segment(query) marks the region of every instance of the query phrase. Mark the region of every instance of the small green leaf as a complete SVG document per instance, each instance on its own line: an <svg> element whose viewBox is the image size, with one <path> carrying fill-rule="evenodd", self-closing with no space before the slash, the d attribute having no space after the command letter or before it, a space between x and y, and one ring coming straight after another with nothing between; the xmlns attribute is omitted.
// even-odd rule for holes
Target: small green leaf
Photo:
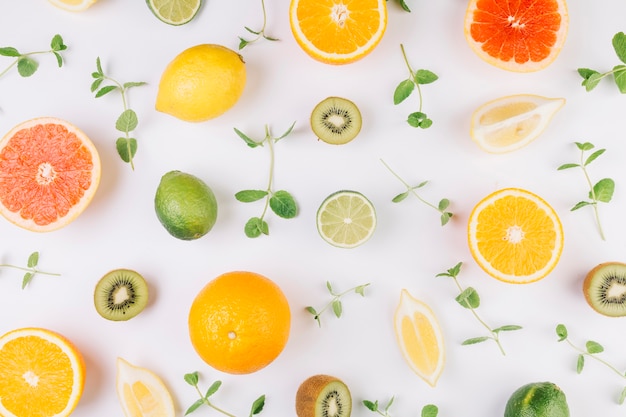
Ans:
<svg viewBox="0 0 626 417"><path fill-rule="evenodd" d="M0 50L0 56L17 57L21 55L16 48L12 47L1 47Z"/></svg>
<svg viewBox="0 0 626 417"><path fill-rule="evenodd" d="M23 77L28 77L34 74L38 68L39 64L34 60L28 57L23 56L18 58L17 65L18 73Z"/></svg>
<svg viewBox="0 0 626 417"><path fill-rule="evenodd" d="M265 395L262 395L254 401L251 408L250 416L256 415L262 412L263 409L265 404Z"/></svg>
<svg viewBox="0 0 626 417"><path fill-rule="evenodd" d="M67 49L67 47L63 42L61 35L57 34L55 34L52 39L50 45L52 50L55 51L61 51Z"/></svg>
<svg viewBox="0 0 626 417"><path fill-rule="evenodd" d="M612 44L616 54L622 63L626 63L626 35L622 32L617 32L612 39Z"/></svg>
<svg viewBox="0 0 626 417"><path fill-rule="evenodd" d="M587 68L578 68L577 72L578 72L581 77L586 80L587 79L592 75L594 74L598 74L599 73L598 71Z"/></svg>
<svg viewBox="0 0 626 417"><path fill-rule="evenodd" d="M577 359L576 372L580 375L584 367L585 359L583 354L579 354Z"/></svg>
<svg viewBox="0 0 626 417"><path fill-rule="evenodd" d="M410 114L409 115L407 121L412 127L421 127L422 122L427 119L427 117L425 113L421 112L414 112Z"/></svg>
<svg viewBox="0 0 626 417"><path fill-rule="evenodd" d="M269 235L269 226L265 221L258 217L252 217L246 222L244 229L246 236L250 238L254 238L258 237L262 234Z"/></svg>
<svg viewBox="0 0 626 417"><path fill-rule="evenodd" d="M98 98L103 96L119 88L116 86L110 85L112 86L107 86L103 87L99 90L97 92L95 96L95 98Z"/></svg>
<svg viewBox="0 0 626 417"><path fill-rule="evenodd" d="M254 148L261 145L250 138L242 132L236 128L234 128L234 130L239 137L244 140L244 141L249 147Z"/></svg>
<svg viewBox="0 0 626 417"><path fill-rule="evenodd" d="M450 276L454 277L458 276L458 275L460 272L462 264L462 262L458 262L455 266L447 270L447 272Z"/></svg>
<svg viewBox="0 0 626 417"><path fill-rule="evenodd" d="M591 205L593 205L594 204L586 201L580 201L570 209L570 211L574 211L586 206Z"/></svg>
<svg viewBox="0 0 626 417"><path fill-rule="evenodd" d="M96 62L97 71L100 75L104 75L104 73L101 65L101 61L99 57L97 57Z"/></svg>
<svg viewBox="0 0 626 417"><path fill-rule="evenodd" d="M26 272L23 278L22 285L22 289L24 289L30 282L34 276L34 274L30 272Z"/></svg>
<svg viewBox="0 0 626 417"><path fill-rule="evenodd" d="M411 190L413 190L421 188L427 184L428 183L427 179L426 181L423 181L418 184L418 185L411 187Z"/></svg>
<svg viewBox="0 0 626 417"><path fill-rule="evenodd" d="M123 88L126 90L130 88L140 86L148 84L145 82L127 82L123 84Z"/></svg>
<svg viewBox="0 0 626 417"><path fill-rule="evenodd" d="M195 386L198 384L199 380L199 376L198 372L194 372L192 373L188 373L184 375L184 380L190 385Z"/></svg>
<svg viewBox="0 0 626 417"><path fill-rule="evenodd" d="M27 261L27 265L29 268L33 268L37 266L39 259L39 252L35 251L30 254Z"/></svg>
<svg viewBox="0 0 626 417"><path fill-rule="evenodd" d="M62 67L63 63L63 59L61 55L58 52L54 51L53 53L57 61L57 64L59 68Z"/></svg>
<svg viewBox="0 0 626 417"><path fill-rule="evenodd" d="M591 154L585 161L583 165L583 166L587 166L588 165L596 159L606 151L606 149L599 149Z"/></svg>
<svg viewBox="0 0 626 417"><path fill-rule="evenodd" d="M241 202L254 202L259 200L267 196L268 192L264 190L243 190L236 193L235 196L236 199Z"/></svg>
<svg viewBox="0 0 626 417"><path fill-rule="evenodd" d="M567 329L565 325L561 324L558 324L556 328L556 333L558 337L558 340L559 342L564 340L567 339L568 335Z"/></svg>
<svg viewBox="0 0 626 417"><path fill-rule="evenodd" d="M441 226L445 226L453 216L453 214L449 212L445 212L441 214L440 218Z"/></svg>
<svg viewBox="0 0 626 417"><path fill-rule="evenodd" d="M463 344L461 345L470 345L479 343L484 342L490 339L489 337L483 336L482 337L478 337L467 339L461 343Z"/></svg>
<svg viewBox="0 0 626 417"><path fill-rule="evenodd" d="M437 417L438 413L438 407L432 404L428 404L422 408L421 417Z"/></svg>
<svg viewBox="0 0 626 417"><path fill-rule="evenodd" d="M626 66L624 65L618 65L613 68L613 74L615 83L622 94L626 94Z"/></svg>
<svg viewBox="0 0 626 417"><path fill-rule="evenodd" d="M437 80L438 76L432 72L428 70L424 69L420 69L415 72L415 78L419 84L429 84Z"/></svg>
<svg viewBox="0 0 626 417"><path fill-rule="evenodd" d="M604 75L599 73L596 73L592 74L586 79L582 82L582 84L585 88L587 92L592 91L600 82L604 76Z"/></svg>
<svg viewBox="0 0 626 417"><path fill-rule="evenodd" d="M586 348L588 353L591 354L595 354L603 352L604 350L603 346L598 343L594 341L587 341L586 344Z"/></svg>
<svg viewBox="0 0 626 417"><path fill-rule="evenodd" d="M262 32L259 31L255 31L250 28L246 26L244 26L244 29L253 34L258 35Z"/></svg>
<svg viewBox="0 0 626 417"><path fill-rule="evenodd" d="M331 281L326 281L326 286L328 290L331 295L335 295L334 294L331 283L329 282Z"/></svg>
<svg viewBox="0 0 626 417"><path fill-rule="evenodd" d="M364 291L366 287L370 285L368 282L368 284L360 285L354 288L355 293L362 295L360 296L365 296Z"/></svg>
<svg viewBox="0 0 626 417"><path fill-rule="evenodd" d="M311 314L315 316L319 315L318 314L316 310L311 306L309 306L304 309L309 312Z"/></svg>
<svg viewBox="0 0 626 417"><path fill-rule="evenodd" d="M522 329L522 327L518 325L506 325L494 329L492 330L494 333L498 333L504 331L513 331Z"/></svg>
<svg viewBox="0 0 626 417"><path fill-rule="evenodd" d="M399 104L409 97L414 90L415 86L412 80L406 79L399 83L394 92L393 99L395 105Z"/></svg>
<svg viewBox="0 0 626 417"><path fill-rule="evenodd" d="M296 122L294 121L292 124L282 135L275 139L275 142L286 137L287 136L292 132L295 126Z"/></svg>
<svg viewBox="0 0 626 417"><path fill-rule="evenodd" d="M378 409L378 401L374 402L373 402L369 400L363 400L363 405L368 409L371 411L376 412Z"/></svg>
<svg viewBox="0 0 626 417"><path fill-rule="evenodd" d="M297 206L295 201L291 194L283 190L279 190L274 193L270 198L269 203L270 207L275 214L282 218L288 219L293 218L297 215Z"/></svg>
<svg viewBox="0 0 626 417"><path fill-rule="evenodd" d="M123 132L127 133L133 131L137 127L138 123L138 119L136 113L131 109L125 109L118 118L115 126L117 130Z"/></svg>
<svg viewBox="0 0 626 417"><path fill-rule="evenodd" d="M209 388L208 389L204 397L206 399L213 395L214 394L218 391L222 384L222 382L218 380L218 381L213 382Z"/></svg>
<svg viewBox="0 0 626 417"><path fill-rule="evenodd" d="M137 140L134 138L119 137L116 141L116 149L120 157L124 162L128 163L132 160L136 153L137 149Z"/></svg>
<svg viewBox="0 0 626 417"><path fill-rule="evenodd" d="M440 200L440 201L438 205L439 210L442 211L446 209L449 206L450 202L449 200L444 198L445 199Z"/></svg>
<svg viewBox="0 0 626 417"><path fill-rule="evenodd" d="M202 398L197 400L186 410L185 415L187 415L193 412L198 409L198 408L204 404L204 398L203 400Z"/></svg>
<svg viewBox="0 0 626 417"><path fill-rule="evenodd" d="M582 142L575 142L575 144L579 150L584 151L588 151L594 148L594 146L592 143L588 142L580 143Z"/></svg>
<svg viewBox="0 0 626 417"><path fill-rule="evenodd" d="M96 91L104 80L103 78L96 78L92 83L90 88L92 93Z"/></svg>
<svg viewBox="0 0 626 417"><path fill-rule="evenodd" d="M608 178L604 178L599 181L593 186L593 190L595 195L596 200L606 203L610 202L612 198L614 192L615 186L614 180Z"/></svg>
<svg viewBox="0 0 626 417"><path fill-rule="evenodd" d="M419 125L419 127L424 129L428 128L432 126L433 122L431 119L427 118L426 117Z"/></svg>
<svg viewBox="0 0 626 417"><path fill-rule="evenodd" d="M398 203L404 200L409 196L409 192L407 191L406 191L395 196L391 201L395 203Z"/></svg>
<svg viewBox="0 0 626 417"><path fill-rule="evenodd" d="M626 399L626 386L621 392L619 397L618 400L618 404L622 405Z"/></svg>
<svg viewBox="0 0 626 417"><path fill-rule="evenodd" d="M385 407L385 411L387 412L389 410L393 403L395 398L396 397L392 396L391 399L390 399Z"/></svg>
<svg viewBox="0 0 626 417"><path fill-rule="evenodd" d="M566 163L568 164L564 164L558 167L557 170L562 170L571 168L580 167L580 165L579 164L571 163Z"/></svg>
<svg viewBox="0 0 626 417"><path fill-rule="evenodd" d="M460 305L466 308L478 308L480 304L480 298L476 290L472 287L468 287L458 295L455 299Z"/></svg>
<svg viewBox="0 0 626 417"><path fill-rule="evenodd" d="M249 43L249 41L241 37L239 37L239 40L238 49L241 50L246 47Z"/></svg>
<svg viewBox="0 0 626 417"><path fill-rule="evenodd" d="M340 318L342 313L342 305L341 301L337 299L332 302L332 308L334 313L337 318Z"/></svg>

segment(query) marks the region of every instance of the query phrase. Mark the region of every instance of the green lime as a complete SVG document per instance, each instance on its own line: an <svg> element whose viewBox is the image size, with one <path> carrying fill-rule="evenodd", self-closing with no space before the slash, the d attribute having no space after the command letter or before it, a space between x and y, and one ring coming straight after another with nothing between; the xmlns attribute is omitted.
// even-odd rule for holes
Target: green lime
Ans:
<svg viewBox="0 0 626 417"><path fill-rule="evenodd" d="M343 248L353 248L362 244L370 238L374 232L377 223L375 209L371 202L361 193L354 191L342 190L329 195L322 203L317 212L316 218L317 228L320 235L324 240L332 245Z"/></svg>
<svg viewBox="0 0 626 417"><path fill-rule="evenodd" d="M202 237L212 229L217 219L217 201L213 192L203 181L193 175L177 171L170 171L162 177L155 196L155 211L160 222L171 235L181 240L193 240Z"/></svg>
<svg viewBox="0 0 626 417"><path fill-rule="evenodd" d="M202 4L202 0L146 0L147 5L155 16L160 20L165 23L176 26L183 25L191 21L196 15Z"/></svg>
<svg viewBox="0 0 626 417"><path fill-rule="evenodd" d="M570 417L569 409L564 392L556 385L550 382L536 382L524 385L518 389L512 394L507 403L505 409L504 417Z"/></svg>

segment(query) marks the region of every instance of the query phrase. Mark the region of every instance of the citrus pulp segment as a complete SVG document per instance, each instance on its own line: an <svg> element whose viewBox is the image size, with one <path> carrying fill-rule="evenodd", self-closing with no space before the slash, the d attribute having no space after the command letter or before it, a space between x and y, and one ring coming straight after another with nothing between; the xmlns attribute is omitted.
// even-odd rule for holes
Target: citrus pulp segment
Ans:
<svg viewBox="0 0 626 417"><path fill-rule="evenodd" d="M378 44L382 38L387 24L386 0L363 0L359 1L339 0L292 0L290 5L289 16L292 32L297 42L306 53L315 59L325 63L334 64L347 64L362 58L371 52Z"/></svg>
<svg viewBox="0 0 626 417"><path fill-rule="evenodd" d="M428 305L413 296L404 288L401 292L400 300L394 314L394 329L397 342L403 356L413 371L431 386L435 386L443 370L445 362L445 356L443 335L437 319L433 311Z"/></svg>
<svg viewBox="0 0 626 417"><path fill-rule="evenodd" d="M94 4L98 0L47 0L55 6L68 11L74 11L76 12L85 10Z"/></svg>
<svg viewBox="0 0 626 417"><path fill-rule="evenodd" d="M522 94L498 98L482 105L474 112L471 119L470 134L473 140L484 150L491 153L504 153L519 149L536 139L547 127L555 114L566 103L564 98L549 98L537 95Z"/></svg>
<svg viewBox="0 0 626 417"><path fill-rule="evenodd" d="M165 23L176 26L184 25L194 19L198 12L202 4L202 0L146 0L147 5L155 16L160 20Z"/></svg>
<svg viewBox="0 0 626 417"><path fill-rule="evenodd" d="M45 232L55 230L67 225L86 209L95 194L100 180L101 164L97 150L89 138L75 126L63 120L50 117L29 120L14 127L0 140L0 213L11 222L30 231Z"/></svg>
<svg viewBox="0 0 626 417"><path fill-rule="evenodd" d="M515 188L505 188L497 191L487 196L475 206L470 215L468 223L468 238L471 254L480 267L491 276L501 281L520 284L538 281L550 273L559 261L563 247L563 232L560 220L556 212L545 200L526 190Z"/></svg>
<svg viewBox="0 0 626 417"><path fill-rule="evenodd" d="M565 41L569 24L566 0L469 0L465 18L464 29L465 37L471 48L481 59L495 66L509 71L526 72L541 70L551 64L558 55Z"/></svg>
<svg viewBox="0 0 626 417"><path fill-rule="evenodd" d="M126 417L175 417L176 414L172 397L169 391L161 379L154 373L151 370L133 365L119 357L116 362L116 392L121 406Z"/></svg>
<svg viewBox="0 0 626 417"><path fill-rule="evenodd" d="M0 409L0 415L4 417L22 417L26 416L49 417L68 417L76 407L83 392L85 375L85 365L81 354L70 341L58 333L42 328L21 328L9 332L0 337Z"/></svg>
<svg viewBox="0 0 626 417"><path fill-rule="evenodd" d="M345 248L354 248L368 241L375 231L377 221L375 209L371 202L362 194L356 191L342 190L329 195L322 203L318 209L316 216L316 223L319 234L324 240L334 246Z"/></svg>
<svg viewBox="0 0 626 417"><path fill-rule="evenodd" d="M189 333L192 345L198 354L207 364L220 371L233 374L246 374L258 371L273 362L283 350L289 338L291 321L291 314L287 299L278 285L263 275L245 271L236 271L223 274L209 282L196 296L191 306L188 318Z"/></svg>

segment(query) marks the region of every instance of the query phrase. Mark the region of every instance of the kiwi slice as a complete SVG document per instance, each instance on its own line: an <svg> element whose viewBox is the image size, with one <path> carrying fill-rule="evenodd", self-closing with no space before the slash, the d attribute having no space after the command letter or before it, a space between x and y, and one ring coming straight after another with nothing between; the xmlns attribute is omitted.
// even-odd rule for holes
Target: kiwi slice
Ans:
<svg viewBox="0 0 626 417"><path fill-rule="evenodd" d="M616 317L626 316L626 264L619 262L607 262L598 265L588 272L583 284L583 290L586 300L591 307L599 313L607 316Z"/></svg>
<svg viewBox="0 0 626 417"><path fill-rule="evenodd" d="M296 398L296 413L298 417L350 417L352 408L352 400L350 392L347 386L340 380L334 376L320 374L312 376L305 380L300 386L297 391Z"/></svg>
<svg viewBox="0 0 626 417"><path fill-rule="evenodd" d="M362 122L361 114L358 108L352 101L339 97L328 97L316 105L312 112L310 120L312 130L316 134L318 138L327 143L337 145L346 144L355 138L361 130Z"/></svg>
<svg viewBox="0 0 626 417"><path fill-rule="evenodd" d="M146 281L140 274L135 271L127 269L116 269L109 272L102 277L97 284L94 293L94 302L97 311L103 318L114 321L123 321L131 319L141 312L147 304L148 300L148 287Z"/></svg>

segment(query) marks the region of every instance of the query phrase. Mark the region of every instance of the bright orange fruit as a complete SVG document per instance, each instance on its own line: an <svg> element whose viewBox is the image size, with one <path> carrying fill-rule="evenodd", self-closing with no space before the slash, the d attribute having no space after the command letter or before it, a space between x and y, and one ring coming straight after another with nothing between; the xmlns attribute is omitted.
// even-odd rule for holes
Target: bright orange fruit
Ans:
<svg viewBox="0 0 626 417"><path fill-rule="evenodd" d="M362 58L371 52L378 44L382 38L387 24L387 17L386 0L291 0L289 13L292 32L297 42L307 54L319 61L331 64L347 64Z"/></svg>
<svg viewBox="0 0 626 417"><path fill-rule="evenodd" d="M58 333L43 328L24 328L11 331L0 337L0 417L65 417L70 415L77 405L83 392L85 373L85 366L81 354L71 342Z"/></svg>
<svg viewBox="0 0 626 417"><path fill-rule="evenodd" d="M552 63L559 53L565 41L568 28L568 14L565 0L469 0L465 18L465 36L470 46L479 57L491 64L506 70L521 72L539 71Z"/></svg>
<svg viewBox="0 0 626 417"><path fill-rule="evenodd" d="M14 127L0 141L0 214L16 225L32 231L44 232L58 229L70 223L89 205L98 187L101 171L101 166L98 152L89 138L75 126L61 119L46 117L29 120Z"/></svg>
<svg viewBox="0 0 626 417"><path fill-rule="evenodd" d="M468 235L469 247L472 255L480 267L496 279L511 283L528 283L542 279L553 270L561 256L564 238L561 222L556 212L545 200L526 190L514 188L507 188L494 192L486 197L475 206L470 215L468 225Z"/></svg>
<svg viewBox="0 0 626 417"><path fill-rule="evenodd" d="M242 271L224 273L208 283L198 294L192 304L188 319L189 332L192 344L199 356L208 364L218 370L233 374L246 374L260 370L275 360L285 347L290 333L291 314L287 299L281 289L271 280L257 273Z"/></svg>

